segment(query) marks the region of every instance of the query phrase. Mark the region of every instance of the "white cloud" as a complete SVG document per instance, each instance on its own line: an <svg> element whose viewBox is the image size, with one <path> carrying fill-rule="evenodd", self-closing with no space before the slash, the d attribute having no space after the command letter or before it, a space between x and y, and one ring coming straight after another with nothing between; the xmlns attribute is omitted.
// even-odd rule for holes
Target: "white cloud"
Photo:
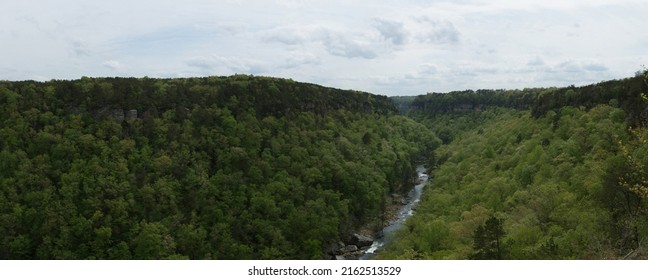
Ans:
<svg viewBox="0 0 648 280"><path fill-rule="evenodd" d="M102 65L107 68L113 71L117 71L121 69L122 68L122 64L118 61L114 60L108 60L110 61L105 61Z"/></svg>
<svg viewBox="0 0 648 280"><path fill-rule="evenodd" d="M427 31L423 32L419 38L422 42L440 44L455 44L459 42L461 34L451 21L443 20L435 20L428 17L423 17L418 19L419 22L424 24Z"/></svg>
<svg viewBox="0 0 648 280"><path fill-rule="evenodd" d="M583 69L587 71L594 72L598 72L607 71L608 69L608 67L601 63L597 62L591 62L583 65Z"/></svg>
<svg viewBox="0 0 648 280"><path fill-rule="evenodd" d="M263 33L262 37L264 41L275 42L290 46L298 46L307 47L314 51L322 46L322 50L327 52L331 55L348 58L357 58L372 59L378 57L380 51L379 42L376 38L373 38L369 32L365 30L353 30L343 27L329 27L313 25L314 26L295 26L279 27Z"/></svg>
<svg viewBox="0 0 648 280"><path fill-rule="evenodd" d="M534 58L528 61L527 65L530 66L541 66L545 65L545 63L543 59L539 56L535 56Z"/></svg>
<svg viewBox="0 0 648 280"><path fill-rule="evenodd" d="M285 63L283 66L285 68L295 68L306 65L317 65L321 64L321 58L314 54L309 52L293 52L286 54Z"/></svg>
<svg viewBox="0 0 648 280"><path fill-rule="evenodd" d="M72 52L73 56L74 57L78 58L89 57L91 53L91 50L82 41L78 40L72 40L71 43Z"/></svg>
<svg viewBox="0 0 648 280"><path fill-rule="evenodd" d="M229 73L250 74L264 74L265 70L265 66L262 62L251 59L236 57L226 57L215 55L195 57L188 60L187 65L191 67L199 69L201 73L208 75Z"/></svg>
<svg viewBox="0 0 648 280"><path fill-rule="evenodd" d="M498 88L516 88L584 83L631 76L646 59L645 17L648 7L642 0L543 1L523 0L354 1L332 0L225 1L189 0L183 2L163 1L151 6L149 2L119 0L104 2L72 0L36 1L7 1L0 10L0 39L2 43L0 79L69 78L106 75L151 76L225 75L243 73L279 76L344 88L350 88L384 94L419 94L430 91L444 91L483 87Z"/></svg>
<svg viewBox="0 0 648 280"><path fill-rule="evenodd" d="M569 60L560 63L554 67L552 71L555 72L579 73L588 72L601 72L609 70L605 65L599 62L593 61L579 61Z"/></svg>
<svg viewBox="0 0 648 280"><path fill-rule="evenodd" d="M269 42L275 42L287 45L299 45L314 42L321 42L329 31L325 26L313 25L303 25L293 26L289 25L285 26L274 27L266 31L260 32L262 40Z"/></svg>
<svg viewBox="0 0 648 280"><path fill-rule="evenodd" d="M407 38L407 34L405 30L402 22L398 22L381 19L376 19L375 22L376 29L378 30L383 38L388 41L395 45L402 45L406 43Z"/></svg>
<svg viewBox="0 0 648 280"><path fill-rule="evenodd" d="M263 35L263 39L267 41L280 43L288 45L295 45L304 43L308 39L309 35L301 30L297 30L289 28L281 27L283 28L276 28L272 30L267 34Z"/></svg>
<svg viewBox="0 0 648 280"><path fill-rule="evenodd" d="M323 43L329 53L336 56L351 58L357 58L372 59L377 57L378 55L372 44L372 42L361 36L354 37L348 36L338 33L327 33L326 37L324 38Z"/></svg>

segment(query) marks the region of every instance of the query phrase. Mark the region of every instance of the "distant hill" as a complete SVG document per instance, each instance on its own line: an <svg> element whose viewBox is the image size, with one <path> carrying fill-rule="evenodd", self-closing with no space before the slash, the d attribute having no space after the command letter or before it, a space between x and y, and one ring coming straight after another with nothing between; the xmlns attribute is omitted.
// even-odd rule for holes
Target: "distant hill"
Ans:
<svg viewBox="0 0 648 280"><path fill-rule="evenodd" d="M431 115L478 110L488 107L497 107L512 108L522 110L529 109L535 117L539 117L552 110L556 111L565 106L592 108L600 104L607 104L620 107L627 113L629 124L635 126L645 124L648 119L648 100L642 98L641 93L648 92L645 78L639 74L634 77L617 80L606 81L595 84L577 87L573 86L561 88L530 88L519 90L490 90L486 89L476 90L456 91L445 93L431 93L413 97L391 97L404 113L418 113Z"/></svg>

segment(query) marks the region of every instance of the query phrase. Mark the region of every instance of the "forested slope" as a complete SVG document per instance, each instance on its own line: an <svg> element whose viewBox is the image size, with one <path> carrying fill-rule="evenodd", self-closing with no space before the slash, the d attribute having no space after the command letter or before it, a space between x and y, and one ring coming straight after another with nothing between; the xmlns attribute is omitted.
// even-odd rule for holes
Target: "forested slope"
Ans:
<svg viewBox="0 0 648 280"><path fill-rule="evenodd" d="M410 179L414 169L412 162L421 155L436 148L440 142L429 130L408 118L396 115L396 107L385 97L359 92L339 90L288 80L237 75L239 76L184 79L86 78L74 81L26 82L0 82L0 111L3 115L0 125L0 259L153 259L176 258L205 259L289 259L322 258L325 247L339 239L355 227L378 217L386 194L402 191L402 183Z"/></svg>
<svg viewBox="0 0 648 280"><path fill-rule="evenodd" d="M646 106L644 77L639 77L578 88L537 90L538 94L526 97L510 95L508 99L530 100L526 109L521 106L493 106L473 107L441 113L419 104L430 104L432 99L458 100L457 104L472 103L462 94L426 95L413 102L423 111L414 112L413 116L437 132L447 145L436 150L434 161L437 166L416 213L394 239L395 241L378 257L391 259L573 259L647 258L645 241L648 237L648 221L646 211L648 192L648 147L645 142L648 132L641 126L646 120L642 112ZM603 95L588 96L589 89L612 93Z"/></svg>
<svg viewBox="0 0 648 280"><path fill-rule="evenodd" d="M454 113L477 111L487 107L495 107L512 108L520 110L531 110L532 115L537 118L543 116L549 111L558 111L564 106L581 107L589 109L601 104L606 104L623 109L626 113L627 123L631 126L647 126L648 112L646 108L648 102L645 95L642 97L641 93L646 91L648 84L644 73L639 72L633 77L617 80L606 81L595 84L576 87L572 86L561 88L530 88L519 90L476 90L456 91L448 93L429 93L418 97L413 100L406 98L393 98L401 109L412 113L417 120Z"/></svg>

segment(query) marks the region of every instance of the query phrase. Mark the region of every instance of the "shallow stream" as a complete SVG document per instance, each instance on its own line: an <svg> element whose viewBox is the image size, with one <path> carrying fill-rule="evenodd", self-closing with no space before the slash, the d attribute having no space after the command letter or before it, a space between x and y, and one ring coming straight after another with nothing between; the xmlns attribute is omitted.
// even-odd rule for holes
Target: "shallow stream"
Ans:
<svg viewBox="0 0 648 280"><path fill-rule="evenodd" d="M414 214L414 208L420 200L422 192L428 180L425 167L422 165L418 165L416 169L419 179L417 183L414 187L408 194L406 198L407 203L401 207L397 213L397 219L389 223L389 225L383 228L381 237L374 240L372 246L359 258L362 260L371 259L375 254L377 250L381 248L390 241L396 231L402 227L407 219Z"/></svg>

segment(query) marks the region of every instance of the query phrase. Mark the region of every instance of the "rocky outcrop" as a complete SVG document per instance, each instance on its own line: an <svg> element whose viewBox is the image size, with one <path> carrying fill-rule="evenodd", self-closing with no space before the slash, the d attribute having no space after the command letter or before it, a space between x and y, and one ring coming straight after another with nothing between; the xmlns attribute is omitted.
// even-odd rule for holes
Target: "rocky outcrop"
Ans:
<svg viewBox="0 0 648 280"><path fill-rule="evenodd" d="M344 248L343 252L346 253L357 251L360 249L355 245L346 245Z"/></svg>
<svg viewBox="0 0 648 280"><path fill-rule="evenodd" d="M406 198L399 194L392 194L392 201L401 205L406 205L408 203Z"/></svg>
<svg viewBox="0 0 648 280"><path fill-rule="evenodd" d="M328 253L331 257L331 259L340 260L350 260L359 258L370 248L373 243L373 239L356 233L351 235L347 239L345 243L341 241L332 247L329 247Z"/></svg>
<svg viewBox="0 0 648 280"><path fill-rule="evenodd" d="M132 110L125 111L125 118L128 120L133 120L138 118L138 111L134 109L130 109Z"/></svg>
<svg viewBox="0 0 648 280"><path fill-rule="evenodd" d="M125 120L130 121L134 120L138 118L138 111L134 109L126 110L119 108L115 109L108 106L106 106L92 112L95 119L106 119L121 123Z"/></svg>
<svg viewBox="0 0 648 280"><path fill-rule="evenodd" d="M373 243L373 239L369 237L367 237L356 233L351 235L348 239L347 244L354 245L355 245L359 247L364 247L371 246Z"/></svg>

